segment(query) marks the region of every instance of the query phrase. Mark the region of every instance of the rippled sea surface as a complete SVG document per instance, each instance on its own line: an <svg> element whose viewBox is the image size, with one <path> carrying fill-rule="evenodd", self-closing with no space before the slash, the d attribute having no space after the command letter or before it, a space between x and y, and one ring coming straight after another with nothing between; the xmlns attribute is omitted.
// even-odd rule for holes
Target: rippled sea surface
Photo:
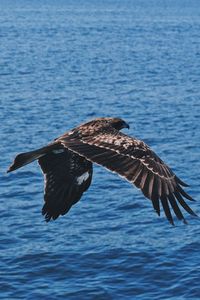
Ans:
<svg viewBox="0 0 200 300"><path fill-rule="evenodd" d="M0 299L7 299L200 299L200 221L186 214L189 226L177 221L175 227L169 225L163 215L159 218L153 210L150 201L144 198L140 191L134 188L126 181L98 166L94 170L93 182L89 190L67 215L47 224L40 213L43 203L43 177L38 166L34 163L8 175L4 172L17 153L40 147L80 123L99 116L120 116L130 124L129 134L144 140L168 163L177 174L191 186L187 190L197 201L190 205L200 216L200 156L200 10L199 1L80 1L22 1L0 0L0 119L1 123L0 136L1 193L0 214Z"/></svg>

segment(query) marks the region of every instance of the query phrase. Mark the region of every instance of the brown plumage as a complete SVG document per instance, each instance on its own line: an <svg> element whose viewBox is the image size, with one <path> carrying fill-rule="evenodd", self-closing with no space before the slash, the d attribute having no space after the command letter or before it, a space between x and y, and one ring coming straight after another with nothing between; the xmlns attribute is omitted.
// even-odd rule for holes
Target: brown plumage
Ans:
<svg viewBox="0 0 200 300"><path fill-rule="evenodd" d="M81 197L83 192L89 188L92 177L92 163L98 164L112 171L117 173L132 183L143 192L144 196L150 199L156 212L160 215L160 203L170 224L174 224L170 206L179 220L186 221L179 207L179 205L185 209L190 215L197 216L185 201L185 198L192 201L192 197L183 190L182 186L188 186L176 176L173 172L144 142L132 137L127 136L119 131L123 128L129 128L128 124L120 118L98 118L73 129L60 137L54 140L54 142L40 149L18 155L8 171L12 171L38 158L38 160L46 179L45 192L45 204L42 211L47 221L51 219L55 219L61 214L65 214Z"/></svg>

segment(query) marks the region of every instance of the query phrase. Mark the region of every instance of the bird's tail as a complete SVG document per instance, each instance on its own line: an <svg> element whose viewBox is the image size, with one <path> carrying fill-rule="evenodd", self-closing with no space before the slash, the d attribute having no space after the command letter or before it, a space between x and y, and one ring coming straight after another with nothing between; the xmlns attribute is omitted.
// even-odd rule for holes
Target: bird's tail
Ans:
<svg viewBox="0 0 200 300"><path fill-rule="evenodd" d="M56 146L51 144L47 146L36 150L24 153L21 153L16 156L13 162L7 171L8 172L10 172L22 167L38 159L43 156L50 151L55 148L55 147Z"/></svg>

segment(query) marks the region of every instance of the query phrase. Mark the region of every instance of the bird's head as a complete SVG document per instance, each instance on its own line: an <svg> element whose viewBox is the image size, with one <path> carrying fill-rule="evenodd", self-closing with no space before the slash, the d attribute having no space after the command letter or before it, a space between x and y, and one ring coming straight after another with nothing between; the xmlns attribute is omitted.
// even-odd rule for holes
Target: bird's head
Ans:
<svg viewBox="0 0 200 300"><path fill-rule="evenodd" d="M87 135L88 134L88 130L91 132L97 132L100 130L102 130L108 127L112 127L118 131L124 128L128 128L129 130L129 126L125 121L120 118L102 117L103 118L99 118L93 119L93 120L83 124L75 129L79 131L83 135L86 130Z"/></svg>
<svg viewBox="0 0 200 300"><path fill-rule="evenodd" d="M129 124L128 124L123 120L120 118L101 118L103 119L110 125L114 128L118 130L120 130L124 128L129 128L127 129L131 128L129 126Z"/></svg>

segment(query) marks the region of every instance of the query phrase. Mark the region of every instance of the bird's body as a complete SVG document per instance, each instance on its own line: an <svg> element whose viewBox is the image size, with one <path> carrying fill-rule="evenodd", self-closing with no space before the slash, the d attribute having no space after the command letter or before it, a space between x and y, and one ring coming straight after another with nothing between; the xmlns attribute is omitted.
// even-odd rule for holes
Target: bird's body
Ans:
<svg viewBox="0 0 200 300"><path fill-rule="evenodd" d="M117 173L142 190L143 194L152 201L153 207L159 215L161 203L166 216L170 223L174 224L169 205L170 204L178 219L186 221L178 205L179 203L189 214L196 215L183 199L194 200L183 189L181 186L187 186L173 172L144 142L132 137L127 136L119 131L123 128L129 128L128 124L120 118L98 118L75 128L56 139L51 143L44 147L34 151L20 154L16 157L8 172L12 171L20 167L37 159L44 174L45 180L45 192L44 197L45 203L42 210L46 220L55 219L60 215L67 213L71 207L79 200L84 192L89 188L92 178L92 164L96 163L112 171Z"/></svg>

